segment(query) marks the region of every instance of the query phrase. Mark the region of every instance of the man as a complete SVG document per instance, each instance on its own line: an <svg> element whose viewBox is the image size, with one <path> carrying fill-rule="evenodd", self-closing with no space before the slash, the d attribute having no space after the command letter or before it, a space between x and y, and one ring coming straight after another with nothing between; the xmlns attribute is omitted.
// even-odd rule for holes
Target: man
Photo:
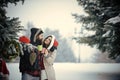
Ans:
<svg viewBox="0 0 120 80"><path fill-rule="evenodd" d="M43 31L40 29L36 28L32 28L31 30L30 43L28 42L25 43L26 40L27 42L27 37L23 37L25 38L23 39L24 38L20 39L20 43L21 42L23 43L22 47L23 45L23 51L24 55L21 55L20 58L20 65L19 69L20 67L20 71L22 74L22 80L40 80L40 63L39 65L40 61L40 54L38 50L38 46L41 50L43 38ZM31 49L28 48L31 47ZM29 45L30 44L32 45Z"/></svg>

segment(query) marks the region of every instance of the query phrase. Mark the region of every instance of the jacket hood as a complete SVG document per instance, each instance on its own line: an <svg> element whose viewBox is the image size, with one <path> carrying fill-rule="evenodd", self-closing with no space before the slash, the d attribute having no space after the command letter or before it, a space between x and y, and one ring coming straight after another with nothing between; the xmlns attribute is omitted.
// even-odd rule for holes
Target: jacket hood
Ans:
<svg viewBox="0 0 120 80"><path fill-rule="evenodd" d="M52 38L51 42L47 48L47 49L51 51L51 50L54 51L51 49L56 49L58 45L58 41L56 39L54 35L50 35Z"/></svg>
<svg viewBox="0 0 120 80"><path fill-rule="evenodd" d="M43 32L41 28L31 28L31 34L30 38L31 44L36 45L37 39L36 40L37 35L44 33Z"/></svg>

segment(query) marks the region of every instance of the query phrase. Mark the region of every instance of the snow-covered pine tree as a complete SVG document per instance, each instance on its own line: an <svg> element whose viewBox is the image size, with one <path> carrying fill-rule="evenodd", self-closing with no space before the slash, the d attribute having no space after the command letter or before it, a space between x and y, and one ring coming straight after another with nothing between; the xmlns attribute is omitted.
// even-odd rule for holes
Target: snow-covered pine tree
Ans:
<svg viewBox="0 0 120 80"><path fill-rule="evenodd" d="M104 52L105 52L109 53L109 57L113 59L116 59L119 55L120 57L120 37L119 33L120 35L120 30L119 25L120 27L120 22L118 21L114 23L116 24L112 24L115 22L109 23L106 21L110 21L111 18L115 18L115 17L119 16L120 12L120 1L118 0L77 0L79 5L83 6L83 7L85 11L88 15L89 16L82 16L77 14L73 14L73 16L75 16L77 22L79 23L83 23L83 26L85 30L89 31L93 31L95 34L87 36L85 36L81 38L80 38L78 42L82 43L86 43L90 45L91 46L95 46L93 45L97 46L98 49Z"/></svg>
<svg viewBox="0 0 120 80"><path fill-rule="evenodd" d="M23 26L20 25L20 21L18 19L20 18L11 18L6 16L6 12L7 13L5 8L8 6L8 3L11 3L16 5L18 3L16 2L22 1L23 4L24 0L1 0L0 3L0 48L1 46L0 51L0 56L1 56L5 59L10 60L16 57L17 56L18 56L19 51L18 47L19 49L19 43L15 40L17 40L18 35L17 33L23 29Z"/></svg>

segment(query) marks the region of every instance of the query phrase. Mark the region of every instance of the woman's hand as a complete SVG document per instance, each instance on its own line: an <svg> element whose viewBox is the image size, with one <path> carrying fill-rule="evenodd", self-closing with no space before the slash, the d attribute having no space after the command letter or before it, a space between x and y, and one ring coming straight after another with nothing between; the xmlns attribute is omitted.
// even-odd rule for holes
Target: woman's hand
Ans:
<svg viewBox="0 0 120 80"><path fill-rule="evenodd" d="M48 50L46 48L45 53L46 54L48 54Z"/></svg>
<svg viewBox="0 0 120 80"><path fill-rule="evenodd" d="M48 50L46 49L44 53L44 56L47 57L48 55Z"/></svg>

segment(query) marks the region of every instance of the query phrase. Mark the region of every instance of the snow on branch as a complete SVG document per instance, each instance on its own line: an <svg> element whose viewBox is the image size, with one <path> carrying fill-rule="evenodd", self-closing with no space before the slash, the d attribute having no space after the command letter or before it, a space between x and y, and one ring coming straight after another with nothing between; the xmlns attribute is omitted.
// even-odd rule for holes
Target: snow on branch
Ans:
<svg viewBox="0 0 120 80"><path fill-rule="evenodd" d="M105 34L102 35L102 37L108 37L111 31L112 30L108 30Z"/></svg>
<svg viewBox="0 0 120 80"><path fill-rule="evenodd" d="M120 22L120 14L117 16L109 19L104 23L107 24L115 24Z"/></svg>

